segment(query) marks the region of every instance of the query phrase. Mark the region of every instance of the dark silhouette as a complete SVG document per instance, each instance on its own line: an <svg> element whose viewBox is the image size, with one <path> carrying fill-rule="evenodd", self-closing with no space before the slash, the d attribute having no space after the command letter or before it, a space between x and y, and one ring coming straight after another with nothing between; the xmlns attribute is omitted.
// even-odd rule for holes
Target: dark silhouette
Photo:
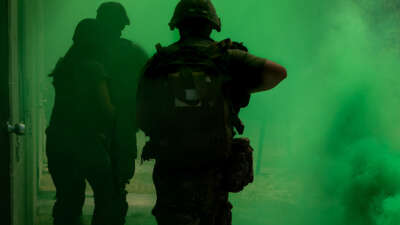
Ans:
<svg viewBox="0 0 400 225"><path fill-rule="evenodd" d="M92 225L113 224L115 218L112 212L113 202L114 185L111 160L109 153L110 137L114 121L114 111L109 94L107 81L109 78L104 66L107 51L101 38L104 34L98 22L93 19L84 19L77 26L73 39L74 43L64 57L60 59L51 75L55 91L55 102L49 126L47 130L47 144L46 148L49 170L56 188L56 202L53 209L54 225L70 225L79 224L85 197L85 180L87 180L93 189L95 201L95 209L92 221Z"/></svg>
<svg viewBox="0 0 400 225"><path fill-rule="evenodd" d="M125 187L133 176L135 169L135 160L137 156L136 143L136 135L137 127L135 117L136 86L138 82L139 74L148 58L145 52L137 45L128 40L121 38L122 31L130 22L125 9L119 2L107 2L100 5L97 11L96 19L85 19L77 27L73 38L74 44L64 57L59 62L51 75L54 79L54 84L56 91L56 98L50 125L47 131L48 138L47 149L49 160L49 169L57 189L57 198L53 215L55 224L72 224L79 223L85 196L85 178L89 181L95 193L96 208L92 224L124 224L128 206ZM71 173L71 167L66 164L75 166Z"/></svg>
<svg viewBox="0 0 400 225"><path fill-rule="evenodd" d="M136 135L137 128L135 115L136 97L136 92L139 75L148 58L146 53L137 45L128 40L121 38L122 31L130 22L125 9L120 3L114 2L107 2L100 5L97 11L97 20L101 25L104 30L105 36L105 46L108 48L106 68L110 77L109 82L111 98L113 104L116 110L116 115L115 128L112 136L111 151L110 149L116 187L116 195L114 198L116 201L115 209L118 219L115 224L124 224L128 206L126 198L127 193L125 188L134 174L135 168L135 160L137 156Z"/></svg>
<svg viewBox="0 0 400 225"><path fill-rule="evenodd" d="M160 225L231 225L231 205L228 200L228 192L240 192L253 178L252 151L248 139L234 137L235 131L242 134L244 127L238 116L240 109L248 105L251 93L268 90L280 83L286 76L286 71L283 67L268 60L249 54L246 47L239 43L226 40L217 43L209 37L213 29L220 31L221 23L211 2L207 0L181 0L178 4L170 24L171 29L179 28L180 41L167 47L157 46L157 52L150 60L139 83L137 105L137 117L139 126L150 138L143 151L142 159L156 159L153 177L157 195L157 201L152 213Z"/></svg>

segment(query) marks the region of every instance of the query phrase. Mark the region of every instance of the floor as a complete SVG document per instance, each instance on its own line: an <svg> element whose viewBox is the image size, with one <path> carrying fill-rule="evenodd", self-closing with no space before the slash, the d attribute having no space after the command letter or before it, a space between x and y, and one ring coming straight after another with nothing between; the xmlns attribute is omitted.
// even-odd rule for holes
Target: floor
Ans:
<svg viewBox="0 0 400 225"><path fill-rule="evenodd" d="M128 212L126 225L155 225L156 223L151 213L151 210L155 202L155 191L151 176L154 165L154 162L148 162L142 163L137 160L135 175L127 187L128 195L128 201L130 206ZM41 175L40 182L40 193L38 197L37 214L37 221L35 225L51 225L52 223L51 212L55 197L55 188L47 169L44 169ZM87 185L85 205L83 211L83 219L84 225L89 225L94 208L93 193L89 185Z"/></svg>
<svg viewBox="0 0 400 225"><path fill-rule="evenodd" d="M263 168L260 173L255 178L254 183L245 188L243 192L236 194L230 194L230 200L234 207L232 211L233 215L233 225L319 225L323 224L330 225L344 224L336 220L338 211L337 211L340 199L334 199L325 195L318 185L315 185L302 177L292 176L291 172L284 168ZM126 225L157 225L151 214L151 210L155 202L154 188L151 183L151 165L145 165L139 168L136 178L128 188L129 192L128 199L130 205ZM38 221L36 225L51 225L51 209L54 202L54 190L48 190L41 193L38 209ZM89 225L92 212L93 212L93 199L91 191L87 191L87 200L84 210L84 225Z"/></svg>
<svg viewBox="0 0 400 225"><path fill-rule="evenodd" d="M128 201L130 205L128 212L126 225L155 225L156 223L154 219L151 215L151 209L155 202L155 196L147 194L128 194ZM37 225L52 225L51 210L54 203L54 192L49 192L45 193L41 193L39 202L38 207L38 212ZM83 211L83 219L84 225L89 225L94 206L93 196L88 194Z"/></svg>

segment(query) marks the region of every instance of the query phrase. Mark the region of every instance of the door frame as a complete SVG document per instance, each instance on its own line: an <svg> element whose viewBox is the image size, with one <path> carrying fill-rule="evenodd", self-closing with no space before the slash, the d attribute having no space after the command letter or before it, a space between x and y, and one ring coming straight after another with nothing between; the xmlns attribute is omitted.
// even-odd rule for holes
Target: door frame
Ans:
<svg viewBox="0 0 400 225"><path fill-rule="evenodd" d="M12 125L19 123L24 123L24 119L23 104L21 92L23 89L21 81L23 81L21 54L21 25L20 0L8 0L8 31L9 35L8 39L9 71L8 75L9 103L9 117L8 121ZM20 136L13 133L9 133L10 157L10 207L11 225L34 225L28 218L28 213L31 207L27 203L27 175L26 162L27 158L26 153L25 136Z"/></svg>
<svg viewBox="0 0 400 225"><path fill-rule="evenodd" d="M10 207L11 225L32 225L36 224L37 182L38 173L37 156L38 150L37 137L39 136L37 115L38 103L38 84L36 76L40 76L35 65L39 61L35 51L42 46L37 46L38 40L38 34L35 15L38 9L37 7L39 1L23 0L8 0L8 25L9 71L8 75L9 103L9 120L13 125L17 123L25 123L26 127L25 136L17 136L14 134L9 135L10 155Z"/></svg>
<svg viewBox="0 0 400 225"><path fill-rule="evenodd" d="M27 221L36 224L37 222L37 209L39 186L41 154L44 152L45 136L45 131L46 123L44 119L43 106L41 99L41 89L43 84L42 80L46 78L46 73L44 69L44 21L44 0L18 0L19 4L19 23L20 27L19 32L21 37L19 42L20 48L20 65L22 80L21 82L23 99L23 117L27 127L24 144L24 149L26 157L26 187Z"/></svg>

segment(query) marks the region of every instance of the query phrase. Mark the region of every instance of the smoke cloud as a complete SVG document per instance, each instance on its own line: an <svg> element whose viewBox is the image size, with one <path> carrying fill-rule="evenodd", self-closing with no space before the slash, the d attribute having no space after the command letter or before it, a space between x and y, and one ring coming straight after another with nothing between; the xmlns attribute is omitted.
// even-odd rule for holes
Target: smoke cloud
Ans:
<svg viewBox="0 0 400 225"><path fill-rule="evenodd" d="M396 225L400 224L400 108L400 53L400 3L395 0L334 0L330 1L312 0L297 1L291 0L247 1L213 0L222 21L222 32L212 34L217 41L228 37L235 41L243 42L253 54L265 57L286 67L288 71L288 79L271 91L255 94L248 108L242 111L241 116L246 126L245 136L249 137L255 150L256 180L241 193L232 195L233 208L233 224L240 225ZM124 1L133 25L124 31L124 36L143 46L149 54L154 53L156 42L166 45L178 39L177 32L170 32L167 25L177 1ZM49 4L47 11L47 28L46 67L50 70L71 43L73 28L82 17L94 17L95 9L101 1L72 1Z"/></svg>

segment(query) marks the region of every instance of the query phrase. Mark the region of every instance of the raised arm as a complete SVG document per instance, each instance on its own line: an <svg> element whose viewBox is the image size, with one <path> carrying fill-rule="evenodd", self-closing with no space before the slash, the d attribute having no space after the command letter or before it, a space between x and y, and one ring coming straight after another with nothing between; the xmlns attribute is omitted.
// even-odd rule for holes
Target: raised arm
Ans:
<svg viewBox="0 0 400 225"><path fill-rule="evenodd" d="M234 49L229 51L230 70L232 71L232 75L235 80L248 89L249 93L252 93L269 90L273 88L279 84L283 80L287 77L287 73L286 69L282 66L278 64L267 59L255 56L245 51Z"/></svg>
<svg viewBox="0 0 400 225"><path fill-rule="evenodd" d="M265 60L263 69L260 75L261 77L261 82L259 86L250 90L253 93L262 91L269 90L275 87L276 86L283 80L287 77L287 73L286 69L282 66L276 63L269 60Z"/></svg>

